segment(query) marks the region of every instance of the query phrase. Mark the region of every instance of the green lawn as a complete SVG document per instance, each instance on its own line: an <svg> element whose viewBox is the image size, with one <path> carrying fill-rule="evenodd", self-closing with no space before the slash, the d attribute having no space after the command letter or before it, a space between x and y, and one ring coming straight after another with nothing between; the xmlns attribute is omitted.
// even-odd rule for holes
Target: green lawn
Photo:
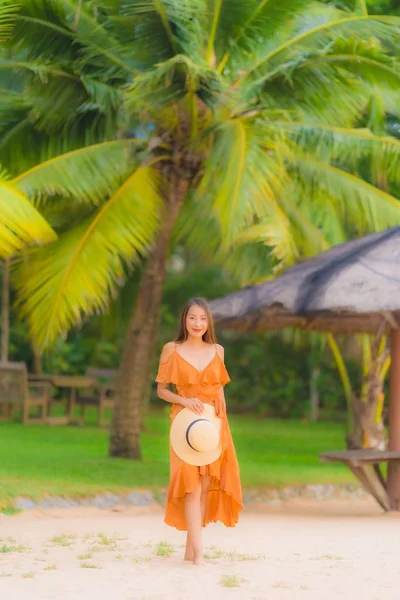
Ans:
<svg viewBox="0 0 400 600"><path fill-rule="evenodd" d="M169 420L167 411L153 411L147 418L146 431L142 438L143 461L137 461L107 458L108 433L94 426L80 427L69 427L32 425L24 426L18 423L0 423L0 508L12 504L12 499L19 495L37 498L46 494L73 496L83 496L105 491L123 492L134 489L145 488L156 491L167 485L169 472L168 455L168 434ZM353 481L351 474L341 465L321 464L317 458L320 451L343 448L344 442L343 425L328 423L312 424L295 421L261 420L256 417L234 415L229 418L239 460L243 486L262 488L295 484L314 483L342 483Z"/></svg>

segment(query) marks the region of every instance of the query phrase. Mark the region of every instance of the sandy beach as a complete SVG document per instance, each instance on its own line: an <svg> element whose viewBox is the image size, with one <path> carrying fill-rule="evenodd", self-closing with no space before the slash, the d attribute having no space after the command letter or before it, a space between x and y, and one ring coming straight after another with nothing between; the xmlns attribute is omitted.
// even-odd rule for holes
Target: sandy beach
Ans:
<svg viewBox="0 0 400 600"><path fill-rule="evenodd" d="M252 506L246 509L237 528L229 529L213 523L205 531L207 566L195 567L182 561L184 534L166 526L162 521L163 511L161 507L128 508L124 507L112 511L86 507L78 508L27 511L16 516L0 515L0 582L1 598L41 600L87 600L93 598L97 600L192 600L236 598L254 600L321 600L361 598L365 600L398 600L398 549L400 529L400 518L394 514L384 514L369 498L350 501L292 501L280 506Z"/></svg>

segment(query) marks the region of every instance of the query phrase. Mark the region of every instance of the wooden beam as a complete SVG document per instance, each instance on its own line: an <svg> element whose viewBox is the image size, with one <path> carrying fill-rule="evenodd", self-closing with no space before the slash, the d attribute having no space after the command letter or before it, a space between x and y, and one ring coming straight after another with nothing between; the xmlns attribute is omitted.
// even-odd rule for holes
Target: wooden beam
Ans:
<svg viewBox="0 0 400 600"><path fill-rule="evenodd" d="M391 359L390 382L389 426L389 451L400 451L400 329L392 331L391 340ZM389 463L387 488L392 510L400 511L400 469L399 464L396 460L395 462Z"/></svg>

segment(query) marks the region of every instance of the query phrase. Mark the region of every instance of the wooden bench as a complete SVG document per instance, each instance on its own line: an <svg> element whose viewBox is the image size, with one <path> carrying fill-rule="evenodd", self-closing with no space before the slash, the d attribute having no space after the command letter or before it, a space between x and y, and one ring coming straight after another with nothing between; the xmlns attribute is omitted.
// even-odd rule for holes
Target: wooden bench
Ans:
<svg viewBox="0 0 400 600"><path fill-rule="evenodd" d="M358 450L336 451L322 453L319 459L323 462L336 462L345 464L350 469L360 482L366 491L371 494L385 511L391 511L390 501L387 492L387 487L385 478L379 466L383 463L395 463L397 468L400 468L400 452L394 451L382 451L370 449L362 449Z"/></svg>
<svg viewBox="0 0 400 600"><path fill-rule="evenodd" d="M4 362L0 364L0 406L2 409L0 417L1 420L11 420L13 412L17 408L21 409L21 419L24 424L35 422L46 422L49 404L51 397L51 382L43 380L29 381L26 364L22 362ZM31 416L31 409L36 409L36 416Z"/></svg>

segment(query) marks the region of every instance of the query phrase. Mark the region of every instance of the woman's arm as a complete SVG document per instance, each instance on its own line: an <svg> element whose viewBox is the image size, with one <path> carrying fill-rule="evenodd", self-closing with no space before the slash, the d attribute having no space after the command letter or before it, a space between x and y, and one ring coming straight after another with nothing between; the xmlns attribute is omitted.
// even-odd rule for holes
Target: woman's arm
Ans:
<svg viewBox="0 0 400 600"><path fill-rule="evenodd" d="M164 400L172 404L177 403L175 404L180 404L184 406L184 402L185 398L182 397L168 389L168 384L158 383L157 388L157 394L159 398Z"/></svg>
<svg viewBox="0 0 400 600"><path fill-rule="evenodd" d="M197 414L201 414L205 411L203 405L199 399L195 398L185 398L171 391L168 387L169 383L161 383L159 382L157 386L157 393L158 397L172 404L179 404L191 410ZM160 359L160 363L166 362L171 356L174 351L175 343L171 342L164 346Z"/></svg>
<svg viewBox="0 0 400 600"><path fill-rule="evenodd" d="M226 414L226 404L224 392L224 388L221 386L218 397L218 401L216 403L215 407L217 416L223 418Z"/></svg>
<svg viewBox="0 0 400 600"><path fill-rule="evenodd" d="M226 415L226 402L224 392L224 388L225 387L221 386L215 408L216 408L216 415L221 418ZM220 344L216 344L217 352L221 358L224 363L224 348Z"/></svg>
<svg viewBox="0 0 400 600"><path fill-rule="evenodd" d="M158 383L157 390L157 394L159 398L164 400L172 404L179 404L191 410L197 414L201 415L204 411L204 407L202 402L197 398L189 398L183 397L175 393L168 389L168 384Z"/></svg>

